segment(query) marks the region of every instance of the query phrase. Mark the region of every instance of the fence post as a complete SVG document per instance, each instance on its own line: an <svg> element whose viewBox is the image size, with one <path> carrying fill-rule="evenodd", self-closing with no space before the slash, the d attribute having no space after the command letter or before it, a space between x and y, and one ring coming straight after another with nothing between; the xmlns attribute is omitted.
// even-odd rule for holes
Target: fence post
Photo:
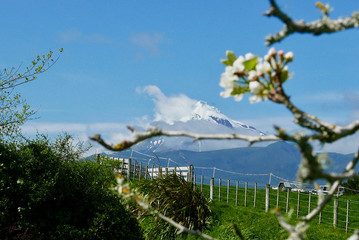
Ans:
<svg viewBox="0 0 359 240"><path fill-rule="evenodd" d="M319 224L323 223L322 222L322 211L320 211L319 214Z"/></svg>
<svg viewBox="0 0 359 240"><path fill-rule="evenodd" d="M160 166L158 166L158 178L162 178L162 167Z"/></svg>
<svg viewBox="0 0 359 240"><path fill-rule="evenodd" d="M338 224L338 199L337 196L334 200L333 213L333 227L336 228Z"/></svg>
<svg viewBox="0 0 359 240"><path fill-rule="evenodd" d="M165 170L165 175L167 178L168 174L168 167L166 167Z"/></svg>
<svg viewBox="0 0 359 240"><path fill-rule="evenodd" d="M193 182L193 165L191 165L193 164L189 165L189 168L187 176L187 181L191 183Z"/></svg>
<svg viewBox="0 0 359 240"><path fill-rule="evenodd" d="M265 208L265 212L268 212L270 207L270 198L269 200L270 194L270 184L266 184L266 197Z"/></svg>
<svg viewBox="0 0 359 240"><path fill-rule="evenodd" d="M298 188L298 193L297 208L297 219L299 217L300 207L300 191Z"/></svg>
<svg viewBox="0 0 359 240"><path fill-rule="evenodd" d="M140 162L140 164L139 168L140 166L139 171L139 180L141 180L141 178L143 167L142 166L142 162Z"/></svg>
<svg viewBox="0 0 359 240"><path fill-rule="evenodd" d="M204 178L202 174L201 179L201 191L203 194L203 182Z"/></svg>
<svg viewBox="0 0 359 240"><path fill-rule="evenodd" d="M145 169L144 178L147 179L148 173L148 166L146 165Z"/></svg>
<svg viewBox="0 0 359 240"><path fill-rule="evenodd" d="M122 159L121 166L121 173L124 177L125 173L124 169L125 161L124 160L126 159Z"/></svg>
<svg viewBox="0 0 359 240"><path fill-rule="evenodd" d="M219 187L219 196L218 200L220 203L221 199L221 180L219 177L219 183L218 181Z"/></svg>
<svg viewBox="0 0 359 240"><path fill-rule="evenodd" d="M195 192L196 186L196 174L194 174L193 177L193 189Z"/></svg>
<svg viewBox="0 0 359 240"><path fill-rule="evenodd" d="M230 180L228 180L227 185L227 205L229 202L229 196L230 184Z"/></svg>
<svg viewBox="0 0 359 240"><path fill-rule="evenodd" d="M154 178L154 163L152 166L151 179L152 181Z"/></svg>
<svg viewBox="0 0 359 240"><path fill-rule="evenodd" d="M254 190L254 208L256 208L256 204L257 194L257 183L255 183Z"/></svg>
<svg viewBox="0 0 359 240"><path fill-rule="evenodd" d="M133 174L132 179L135 180L136 179L136 175L137 161L136 160L134 161Z"/></svg>
<svg viewBox="0 0 359 240"><path fill-rule="evenodd" d="M348 233L349 219L349 212L350 200L347 200L347 205L346 220L346 225L345 230L346 228L346 233Z"/></svg>
<svg viewBox="0 0 359 240"><path fill-rule="evenodd" d="M311 192L309 192L308 206L308 215L311 211Z"/></svg>
<svg viewBox="0 0 359 240"><path fill-rule="evenodd" d="M131 175L131 158L128 159L127 174L127 178L130 179Z"/></svg>
<svg viewBox="0 0 359 240"><path fill-rule="evenodd" d="M277 189L277 194L276 205L277 209L279 207L279 203L280 191L279 186Z"/></svg>
<svg viewBox="0 0 359 240"><path fill-rule="evenodd" d="M238 199L239 185L239 181L236 181L236 192L235 205L238 205Z"/></svg>
<svg viewBox="0 0 359 240"><path fill-rule="evenodd" d="M248 182L245 182L245 199L244 206L247 207L247 194L248 186Z"/></svg>
<svg viewBox="0 0 359 240"><path fill-rule="evenodd" d="M214 187L214 179L213 176L210 180L210 200L213 201L213 197Z"/></svg>
<svg viewBox="0 0 359 240"><path fill-rule="evenodd" d="M286 213L288 213L289 209L289 202L290 190L291 189L287 188L287 192L286 207Z"/></svg>

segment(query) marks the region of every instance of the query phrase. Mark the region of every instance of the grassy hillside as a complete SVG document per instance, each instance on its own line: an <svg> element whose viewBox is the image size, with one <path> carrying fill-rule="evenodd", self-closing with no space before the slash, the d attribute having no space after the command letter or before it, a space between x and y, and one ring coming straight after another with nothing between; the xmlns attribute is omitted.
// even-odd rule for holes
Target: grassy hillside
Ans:
<svg viewBox="0 0 359 240"><path fill-rule="evenodd" d="M218 239L239 239L234 232L233 224L236 224L242 233L245 239L287 239L288 235L286 231L281 228L275 215L271 213L265 213L262 209L237 206L220 202L216 202L211 205L214 215L211 220L211 223L207 229L203 232ZM334 229L330 226L324 225L312 224L307 233L307 239L315 240L326 239L346 239L351 235L345 233L345 231L337 229ZM195 236L187 235L180 235L175 239L200 239ZM294 219L290 221L294 222Z"/></svg>

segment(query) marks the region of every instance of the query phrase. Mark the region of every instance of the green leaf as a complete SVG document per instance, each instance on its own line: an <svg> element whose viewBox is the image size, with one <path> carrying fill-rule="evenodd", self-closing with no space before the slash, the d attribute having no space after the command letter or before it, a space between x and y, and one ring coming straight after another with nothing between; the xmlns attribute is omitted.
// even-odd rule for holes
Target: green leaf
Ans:
<svg viewBox="0 0 359 240"><path fill-rule="evenodd" d="M247 86L244 87L240 86L234 89L233 90L231 93L232 97L234 95L238 95L243 94L250 91L249 87Z"/></svg>
<svg viewBox="0 0 359 240"><path fill-rule="evenodd" d="M226 54L228 60L231 64L232 66L234 62L237 58L233 52L231 51L227 51Z"/></svg>
<svg viewBox="0 0 359 240"><path fill-rule="evenodd" d="M251 59L243 62L243 64L246 70L250 71L255 69L256 65L257 65L257 61L258 57L255 57Z"/></svg>
<svg viewBox="0 0 359 240"><path fill-rule="evenodd" d="M231 51L227 51L226 54L227 59L221 59L220 61L227 66L232 66L234 62L237 58L233 52Z"/></svg>
<svg viewBox="0 0 359 240"><path fill-rule="evenodd" d="M283 71L285 72L281 72L281 76L280 77L281 83L283 83L287 80L289 76L288 71Z"/></svg>
<svg viewBox="0 0 359 240"><path fill-rule="evenodd" d="M225 59L221 59L220 61L225 65L227 66L231 66L232 64L231 65L229 61Z"/></svg>

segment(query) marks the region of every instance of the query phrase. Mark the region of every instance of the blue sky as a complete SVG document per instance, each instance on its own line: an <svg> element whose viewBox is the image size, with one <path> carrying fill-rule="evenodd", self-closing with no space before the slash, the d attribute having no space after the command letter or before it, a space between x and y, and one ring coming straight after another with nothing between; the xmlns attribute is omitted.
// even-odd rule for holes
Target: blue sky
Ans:
<svg viewBox="0 0 359 240"><path fill-rule="evenodd" d="M152 0L140 1L2 1L0 16L2 36L0 40L0 68L29 64L37 55L64 48L61 58L49 71L39 76L38 80L17 88L37 112L37 118L24 125L24 132L30 135L37 129L50 135L66 131L83 140L95 133L103 133L111 142L130 137L125 125L145 125L153 119L158 107L153 101L154 96L140 90L149 85L157 86L168 99L182 97L205 101L221 110L228 117L254 126L264 132L271 133L273 124L281 124L292 130L291 115L282 106L269 102L250 104L246 96L241 102L222 98L218 95L222 90L218 83L224 67L219 60L225 57L226 50L233 50L238 56L250 52L260 56L265 55L269 48L264 45L264 37L281 29L283 24L278 19L261 16L269 7L268 1L230 1L156 1ZM345 124L359 118L359 59L359 33L357 29L319 37L296 34L273 46L277 49L294 52L296 60L288 66L295 75L285 86L288 93L299 107L332 123ZM315 1L289 1L279 1L280 6L295 19L314 20L322 16L314 6ZM337 1L329 1L334 8L331 17L346 16L359 9L359 1ZM341 144L327 149L343 152L352 152L356 150L357 137L352 137Z"/></svg>

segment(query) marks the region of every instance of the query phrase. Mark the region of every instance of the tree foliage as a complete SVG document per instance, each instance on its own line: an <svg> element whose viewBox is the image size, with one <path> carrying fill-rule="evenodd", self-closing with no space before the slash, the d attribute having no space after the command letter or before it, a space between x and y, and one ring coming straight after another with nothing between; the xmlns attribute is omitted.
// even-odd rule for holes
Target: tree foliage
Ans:
<svg viewBox="0 0 359 240"><path fill-rule="evenodd" d="M0 72L0 134L4 135L9 135L17 131L19 126L32 116L35 113L26 102L26 100L22 99L20 93L15 92L15 88L19 86L37 79L38 75L46 71L54 65L58 59L60 55L55 58L53 58L53 53L51 50L47 55L37 56L25 70L21 71L21 66L17 68L13 67L9 69L5 68ZM59 49L60 54L61 54L63 50Z"/></svg>

